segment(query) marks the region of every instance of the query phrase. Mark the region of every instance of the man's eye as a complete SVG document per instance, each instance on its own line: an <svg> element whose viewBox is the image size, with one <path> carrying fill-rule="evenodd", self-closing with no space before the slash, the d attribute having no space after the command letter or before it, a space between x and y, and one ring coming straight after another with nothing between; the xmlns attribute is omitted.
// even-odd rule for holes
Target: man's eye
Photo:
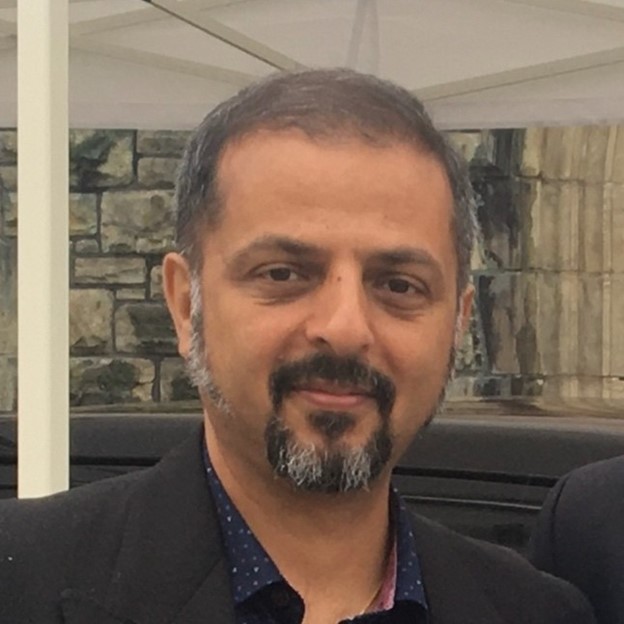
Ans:
<svg viewBox="0 0 624 624"><path fill-rule="evenodd" d="M392 278L387 281L387 287L391 292L399 294L404 294L413 293L415 289L413 285L405 279L397 278Z"/></svg>
<svg viewBox="0 0 624 624"><path fill-rule="evenodd" d="M302 278L301 276L292 269L287 267L274 267L264 271L264 276L270 280L276 282L283 282L294 281Z"/></svg>
<svg viewBox="0 0 624 624"><path fill-rule="evenodd" d="M394 294L417 295L423 291L410 281L406 279L398 277L391 277L383 281L382 286L386 290Z"/></svg>

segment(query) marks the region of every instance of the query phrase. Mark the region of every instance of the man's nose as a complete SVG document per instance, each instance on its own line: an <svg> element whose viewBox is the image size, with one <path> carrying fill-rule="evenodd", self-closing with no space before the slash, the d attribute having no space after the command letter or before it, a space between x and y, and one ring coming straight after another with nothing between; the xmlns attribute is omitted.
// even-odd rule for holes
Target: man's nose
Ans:
<svg viewBox="0 0 624 624"><path fill-rule="evenodd" d="M312 303L312 309L307 321L306 330L307 339L319 349L342 356L357 355L366 352L375 340L370 319L370 303L360 276L349 276L339 275L328 279L317 292Z"/></svg>

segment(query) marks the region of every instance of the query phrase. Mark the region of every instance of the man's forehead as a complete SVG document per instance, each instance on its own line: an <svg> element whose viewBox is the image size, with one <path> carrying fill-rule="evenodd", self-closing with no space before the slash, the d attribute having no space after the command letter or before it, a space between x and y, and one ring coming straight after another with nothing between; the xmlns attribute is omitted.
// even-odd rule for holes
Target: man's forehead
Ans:
<svg viewBox="0 0 624 624"><path fill-rule="evenodd" d="M330 191L357 181L355 190L364 197L382 196L401 192L414 194L414 180L418 177L420 186L441 188L452 204L452 192L447 171L437 156L417 145L404 141L370 142L357 135L347 134L330 137L311 137L298 129L276 130L263 129L244 136L228 144L221 155L216 172L216 184L221 206L225 208L231 198L246 193L255 194L254 201L261 200L257 190L261 185L263 194L273 191L307 187L311 196ZM368 168L367 178L358 174Z"/></svg>
<svg viewBox="0 0 624 624"><path fill-rule="evenodd" d="M259 151L271 143L279 142L283 144L283 149L288 149L288 145L306 144L320 148L333 149L342 149L346 152L348 148L356 149L361 148L377 149L384 152L407 152L420 157L434 160L442 165L439 159L416 137L409 139L390 134L368 133L362 130L346 126L332 131L323 131L316 134L312 134L297 127L272 128L268 127L258 127L231 138L222 149L217 168L217 180L225 166L230 165L233 155L247 154Z"/></svg>

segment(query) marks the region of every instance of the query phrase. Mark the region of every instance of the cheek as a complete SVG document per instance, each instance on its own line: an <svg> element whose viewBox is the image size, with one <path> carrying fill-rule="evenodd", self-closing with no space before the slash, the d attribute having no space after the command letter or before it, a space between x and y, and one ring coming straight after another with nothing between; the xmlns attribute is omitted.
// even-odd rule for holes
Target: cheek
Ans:
<svg viewBox="0 0 624 624"><path fill-rule="evenodd" d="M412 400L416 397L425 404L436 402L448 378L450 361L455 335L455 318L447 318L445 322L434 325L429 324L406 331L395 337L393 341L397 346L392 352L387 354L395 375L399 397L403 395L407 401Z"/></svg>
<svg viewBox="0 0 624 624"><path fill-rule="evenodd" d="M243 306L232 302L219 308L214 308L204 316L204 329L210 362L216 380L223 390L236 395L246 394L249 400L256 399L261 394L264 400L267 395L267 384L269 375L286 351L291 333L287 319L283 318L272 309L249 305Z"/></svg>

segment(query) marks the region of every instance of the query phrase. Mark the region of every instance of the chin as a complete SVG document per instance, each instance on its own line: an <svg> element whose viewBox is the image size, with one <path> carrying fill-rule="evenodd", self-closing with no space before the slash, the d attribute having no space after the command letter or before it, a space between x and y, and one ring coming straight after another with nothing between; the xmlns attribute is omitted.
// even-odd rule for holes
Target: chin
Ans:
<svg viewBox="0 0 624 624"><path fill-rule="evenodd" d="M271 417L265 431L265 438L267 458L276 476L288 481L296 490L331 494L367 490L380 476L393 454L393 442L388 425L384 423L374 431L364 443L347 443L345 439L355 426L355 417L347 413L329 415L325 413L310 415L308 419L320 442L316 443L304 441L276 415Z"/></svg>

